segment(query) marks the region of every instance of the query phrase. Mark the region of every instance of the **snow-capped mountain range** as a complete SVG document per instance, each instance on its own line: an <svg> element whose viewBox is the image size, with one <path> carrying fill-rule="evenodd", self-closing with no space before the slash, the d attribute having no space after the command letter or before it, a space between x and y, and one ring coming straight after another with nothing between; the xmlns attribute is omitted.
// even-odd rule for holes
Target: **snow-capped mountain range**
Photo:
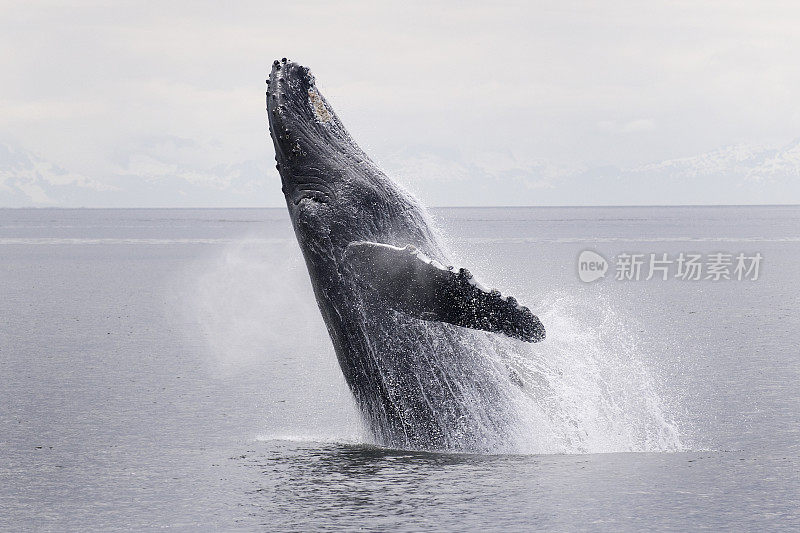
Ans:
<svg viewBox="0 0 800 533"><path fill-rule="evenodd" d="M37 205L60 205L80 202L85 198L119 190L112 185L67 171L31 153L10 145L0 143L0 206Z"/></svg>
<svg viewBox="0 0 800 533"><path fill-rule="evenodd" d="M517 153L505 152L468 152L424 146L408 147L377 159L387 172L417 194L429 205L656 205L685 204L800 204L800 140L781 147L735 145L694 156L674 159L628 168L559 164ZM277 174L267 159L206 167L173 161L162 155L155 156L145 153L128 155L110 176L90 177L61 168L34 154L13 145L0 143L0 207L47 206L69 207L198 206L237 206L282 205Z"/></svg>
<svg viewBox="0 0 800 533"><path fill-rule="evenodd" d="M723 148L697 156L664 161L659 163L645 165L628 171L646 174L665 174L678 178L699 178L715 176L734 178L738 180L764 181L794 179L800 179L800 140L780 148L771 148L760 146L736 145Z"/></svg>
<svg viewBox="0 0 800 533"><path fill-rule="evenodd" d="M800 204L800 140L781 147L746 145L730 146L695 156L668 160L629 168L592 166L583 164L565 165L530 158L516 153L481 153L457 154L424 149L399 152L381 161L391 175L396 176L411 189L420 193L430 205L459 205L457 197L481 198L488 205L605 205Z"/></svg>
<svg viewBox="0 0 800 533"><path fill-rule="evenodd" d="M266 198L268 183L265 177L270 175L265 162L249 160L234 164L219 164L207 168L197 165L189 165L146 154L131 154L112 172L100 178L91 178L61 168L32 153L9 144L0 143L0 207L147 207L244 206L263 205L262 198Z"/></svg>

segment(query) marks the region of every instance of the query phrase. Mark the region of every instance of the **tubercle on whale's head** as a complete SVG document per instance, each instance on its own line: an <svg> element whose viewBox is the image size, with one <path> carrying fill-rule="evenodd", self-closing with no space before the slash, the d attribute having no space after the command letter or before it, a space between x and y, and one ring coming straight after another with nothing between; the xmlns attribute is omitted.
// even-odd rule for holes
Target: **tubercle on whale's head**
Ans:
<svg viewBox="0 0 800 533"><path fill-rule="evenodd" d="M283 191L291 208L304 200L325 203L332 201L335 193L336 168L332 168L330 163L351 150L357 148L336 116L316 87L314 78L308 68L284 58L273 62L267 89L267 111L271 136L275 148L277 167L281 175Z"/></svg>

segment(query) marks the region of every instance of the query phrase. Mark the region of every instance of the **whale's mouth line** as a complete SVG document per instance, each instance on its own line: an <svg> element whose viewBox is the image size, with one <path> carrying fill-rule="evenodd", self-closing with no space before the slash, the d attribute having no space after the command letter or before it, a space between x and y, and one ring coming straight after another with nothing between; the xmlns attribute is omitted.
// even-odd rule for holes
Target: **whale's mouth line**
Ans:
<svg viewBox="0 0 800 533"><path fill-rule="evenodd" d="M293 204L298 205L302 200L307 199L319 203L328 203L337 196L332 187L326 183L317 176L298 176L293 179L291 184L292 190Z"/></svg>
<svg viewBox="0 0 800 533"><path fill-rule="evenodd" d="M297 206L304 200L309 200L315 202L315 203L326 204L330 202L330 198L328 194L322 191L314 189L300 189L294 196L293 203Z"/></svg>

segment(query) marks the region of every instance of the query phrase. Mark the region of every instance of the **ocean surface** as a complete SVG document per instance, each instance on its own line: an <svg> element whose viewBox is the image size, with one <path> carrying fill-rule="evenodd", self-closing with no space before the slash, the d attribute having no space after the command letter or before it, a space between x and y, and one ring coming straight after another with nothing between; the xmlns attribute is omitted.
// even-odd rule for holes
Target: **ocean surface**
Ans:
<svg viewBox="0 0 800 533"><path fill-rule="evenodd" d="M800 207L676 207L668 208L473 208L432 210L457 263L470 269L483 283L513 295L540 316L549 334L543 344L521 345L510 360L531 396L520 408L528 438L511 449L481 455L383 449L372 444L338 368L285 210L0 210L0 531L228 530L503 531L536 530L577 531L798 530L800 516ZM605 277L588 284L578 278L578 256L590 249L609 261ZM676 276L679 255L700 254L704 269L699 281ZM729 279L705 279L715 254L730 255ZM737 280L735 256L762 257L756 271ZM666 281L658 269L648 281L650 255L669 261ZM626 256L645 258L639 280L624 268Z"/></svg>

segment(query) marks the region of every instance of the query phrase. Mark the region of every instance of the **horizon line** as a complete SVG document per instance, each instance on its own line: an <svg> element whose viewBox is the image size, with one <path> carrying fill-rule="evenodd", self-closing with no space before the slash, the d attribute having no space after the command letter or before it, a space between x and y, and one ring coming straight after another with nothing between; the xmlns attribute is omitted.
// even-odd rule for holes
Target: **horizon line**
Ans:
<svg viewBox="0 0 800 533"><path fill-rule="evenodd" d="M800 207L800 203L782 203L778 204L613 204L583 205L573 204L551 205L430 205L425 207L431 209L496 209L501 208L510 209L549 208L657 208L682 207ZM257 209L285 209L285 206L158 206L144 206L128 207L110 206L92 207L80 206L76 207L58 206L0 206L0 210L131 210L165 209L180 210L197 210L230 209L250 210Z"/></svg>

